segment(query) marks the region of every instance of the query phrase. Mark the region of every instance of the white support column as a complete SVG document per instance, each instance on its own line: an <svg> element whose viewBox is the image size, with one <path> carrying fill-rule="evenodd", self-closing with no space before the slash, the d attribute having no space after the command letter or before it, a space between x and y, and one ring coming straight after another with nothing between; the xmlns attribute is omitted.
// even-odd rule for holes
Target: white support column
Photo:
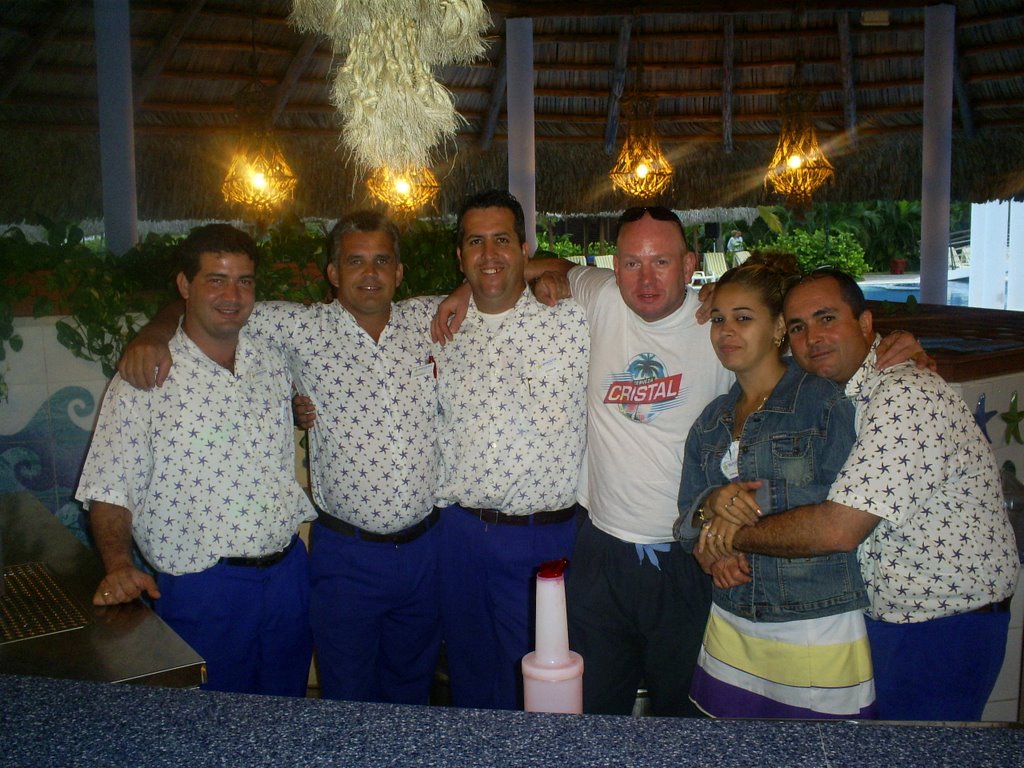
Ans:
<svg viewBox="0 0 1024 768"><path fill-rule="evenodd" d="M982 204L972 204L971 209L971 249L970 274L968 295L970 307L997 309L1006 309L1006 268L1007 218L1009 214L1009 204L1004 201L992 201Z"/></svg>
<svg viewBox="0 0 1024 768"><path fill-rule="evenodd" d="M924 303L947 304L948 246L951 167L952 97L955 53L955 5L944 4L925 7L923 134L922 141L922 182L921 299Z"/></svg>
<svg viewBox="0 0 1024 768"><path fill-rule="evenodd" d="M534 119L533 34L532 18L511 18L506 20L508 156L509 191L521 202L525 214L527 238L531 254L536 251L536 173Z"/></svg>
<svg viewBox="0 0 1024 768"><path fill-rule="evenodd" d="M97 71L99 127L104 225L107 248L120 256L138 242L132 81L129 0L105 0L94 3L94 17Z"/></svg>
<svg viewBox="0 0 1024 768"><path fill-rule="evenodd" d="M1008 242L1007 257L1007 301L1006 310L1024 311L1024 203L1012 200L1008 202L1009 210Z"/></svg>

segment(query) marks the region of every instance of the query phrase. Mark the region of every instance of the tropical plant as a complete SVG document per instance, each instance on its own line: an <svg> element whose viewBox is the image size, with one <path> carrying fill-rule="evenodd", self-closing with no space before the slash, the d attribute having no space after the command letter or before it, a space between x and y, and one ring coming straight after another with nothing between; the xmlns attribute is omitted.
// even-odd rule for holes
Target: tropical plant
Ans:
<svg viewBox="0 0 1024 768"><path fill-rule="evenodd" d="M404 268L403 281L396 292L396 299L420 295L446 295L460 283L461 277L455 254L455 227L438 220L423 219L412 222L401 237L401 258Z"/></svg>
<svg viewBox="0 0 1024 768"><path fill-rule="evenodd" d="M324 301L331 297L331 289L324 275L327 261L325 227L321 221L304 222L294 215L290 215L268 229L259 240L260 260L257 267L256 300L281 300L309 303Z"/></svg>
<svg viewBox="0 0 1024 768"><path fill-rule="evenodd" d="M537 236L537 244L538 250L546 251L560 258L567 259L571 257L578 257L584 255L584 251L583 247L576 243L568 232L550 239L548 233L544 231L538 231Z"/></svg>
<svg viewBox="0 0 1024 768"><path fill-rule="evenodd" d="M764 251L780 251L792 253L797 257L800 267L805 273L819 267L830 266L839 269L857 278L861 277L868 269L863 250L856 238L848 232L837 232L828 237L823 229L812 232L802 229L795 229L778 235L771 245L758 248Z"/></svg>

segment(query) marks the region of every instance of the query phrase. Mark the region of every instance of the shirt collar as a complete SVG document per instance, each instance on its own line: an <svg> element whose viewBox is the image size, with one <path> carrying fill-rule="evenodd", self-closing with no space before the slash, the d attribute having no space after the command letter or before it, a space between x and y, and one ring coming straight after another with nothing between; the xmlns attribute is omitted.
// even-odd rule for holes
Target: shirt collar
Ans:
<svg viewBox="0 0 1024 768"><path fill-rule="evenodd" d="M845 393L850 399L857 399L879 373L875 368L875 364L877 357L877 349L882 337L876 333L874 340L863 362L846 384Z"/></svg>

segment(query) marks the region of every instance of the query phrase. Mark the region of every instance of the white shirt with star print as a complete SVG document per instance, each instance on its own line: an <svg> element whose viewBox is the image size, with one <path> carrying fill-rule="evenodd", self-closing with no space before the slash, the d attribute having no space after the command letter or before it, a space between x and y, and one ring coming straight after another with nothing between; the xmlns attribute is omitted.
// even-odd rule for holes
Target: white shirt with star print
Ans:
<svg viewBox="0 0 1024 768"><path fill-rule="evenodd" d="M123 506L132 513L133 537L144 559L160 572L176 575L199 572L215 564L220 557L256 557L280 551L288 545L302 521L314 519L314 510L295 476L295 447L290 406L291 378L285 357L240 332L234 374L206 356L179 327L169 346L175 363L165 383L160 389L137 390L115 376L106 392L76 495L87 507L92 500Z"/></svg>
<svg viewBox="0 0 1024 768"><path fill-rule="evenodd" d="M472 301L466 319L454 340L436 352L439 366L438 390L441 413L439 439L443 471L438 493L442 504L458 503L464 507L496 509L511 516L569 507L575 503L575 491L586 440L585 388L589 354L589 333L583 311L574 301L561 301L555 308L539 303L527 289L493 334Z"/></svg>
<svg viewBox="0 0 1024 768"><path fill-rule="evenodd" d="M874 369L876 341L873 349L845 388L857 411L857 441L829 494L830 500L882 518L859 548L859 560L871 603L868 612L875 619L896 623L912 623L971 611L1010 596L1017 579L1019 560L1013 530L1005 511L999 475L994 456L964 401L939 376L906 363L880 372Z"/></svg>
<svg viewBox="0 0 1024 768"><path fill-rule="evenodd" d="M437 415L436 384L429 328L439 298L416 298L392 305L391 317L377 343L339 303L305 305L287 302L258 302L247 326L254 336L281 347L292 362L299 389L313 399L318 416L308 435L313 497L319 507L327 513L369 532L384 534L404 530L432 512L440 463L436 443Z"/></svg>

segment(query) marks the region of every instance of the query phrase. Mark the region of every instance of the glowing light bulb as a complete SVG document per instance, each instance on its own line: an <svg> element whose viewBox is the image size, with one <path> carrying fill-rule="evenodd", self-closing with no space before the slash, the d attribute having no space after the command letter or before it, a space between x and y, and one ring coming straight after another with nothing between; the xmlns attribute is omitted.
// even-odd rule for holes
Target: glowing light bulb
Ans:
<svg viewBox="0 0 1024 768"><path fill-rule="evenodd" d="M263 173L256 171L252 171L250 175L250 180L253 187L259 190L267 189L268 184L265 176Z"/></svg>
<svg viewBox="0 0 1024 768"><path fill-rule="evenodd" d="M649 166L645 163L641 162L636 166L635 170L635 174L638 178L643 179L649 174L650 170Z"/></svg>
<svg viewBox="0 0 1024 768"><path fill-rule="evenodd" d="M802 167L804 161L802 157L798 154L792 154L787 160L787 164L790 169L796 170Z"/></svg>
<svg viewBox="0 0 1024 768"><path fill-rule="evenodd" d="M400 177L396 179L394 184L396 192L401 196L405 197L409 196L412 190L412 185L405 177Z"/></svg>

